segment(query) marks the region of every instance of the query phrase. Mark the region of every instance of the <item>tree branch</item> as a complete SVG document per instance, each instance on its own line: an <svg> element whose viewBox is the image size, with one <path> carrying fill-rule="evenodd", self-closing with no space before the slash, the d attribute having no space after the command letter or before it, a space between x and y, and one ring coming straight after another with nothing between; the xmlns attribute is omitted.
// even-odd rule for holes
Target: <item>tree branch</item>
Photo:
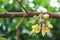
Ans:
<svg viewBox="0 0 60 40"><path fill-rule="evenodd" d="M17 40L20 40L20 36L19 35L20 31L19 30L24 21L25 17L24 19L24 16L17 26L16 32L17 36Z"/></svg>
<svg viewBox="0 0 60 40"><path fill-rule="evenodd" d="M22 2L23 0L20 1L20 2L17 0L16 0L25 11L26 13L25 12L21 21L17 27L17 40L20 40L19 35L19 29L24 21L26 14L28 14L28 12L24 6L23 7Z"/></svg>
<svg viewBox="0 0 60 40"><path fill-rule="evenodd" d="M23 0L20 1L20 2L17 0L16 0L19 4L25 11L28 15L28 12L26 8L22 5Z"/></svg>
<svg viewBox="0 0 60 40"><path fill-rule="evenodd" d="M26 12L9 12L5 14L1 13L0 14L0 18L12 18L19 17L23 17L25 15L27 15L24 17L33 17L35 15L39 16L37 15L41 14L49 14L50 18L53 18L60 19L60 11L59 13L55 13L45 12L39 13L41 12L28 12L28 14L29 15L23 14Z"/></svg>

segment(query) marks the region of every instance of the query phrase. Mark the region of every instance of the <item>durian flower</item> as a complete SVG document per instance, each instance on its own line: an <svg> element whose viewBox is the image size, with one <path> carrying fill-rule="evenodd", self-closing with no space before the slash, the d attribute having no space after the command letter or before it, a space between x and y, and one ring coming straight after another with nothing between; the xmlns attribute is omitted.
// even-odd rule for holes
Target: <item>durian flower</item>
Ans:
<svg viewBox="0 0 60 40"><path fill-rule="evenodd" d="M42 36L45 36L46 32L47 34L50 33L50 29L46 26L45 25L42 29Z"/></svg>
<svg viewBox="0 0 60 40"><path fill-rule="evenodd" d="M40 31L40 27L38 25L34 25L33 27L32 25L32 31L35 33L39 33Z"/></svg>

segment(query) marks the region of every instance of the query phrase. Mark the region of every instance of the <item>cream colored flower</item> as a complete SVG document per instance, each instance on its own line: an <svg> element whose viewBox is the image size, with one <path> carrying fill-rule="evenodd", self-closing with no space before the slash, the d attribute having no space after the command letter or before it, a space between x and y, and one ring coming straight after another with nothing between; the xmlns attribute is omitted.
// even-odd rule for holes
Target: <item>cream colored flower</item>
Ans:
<svg viewBox="0 0 60 40"><path fill-rule="evenodd" d="M50 29L46 26L42 28L42 34L44 37L45 34L50 32Z"/></svg>
<svg viewBox="0 0 60 40"><path fill-rule="evenodd" d="M42 36L45 36L46 33L43 29L42 32Z"/></svg>
<svg viewBox="0 0 60 40"><path fill-rule="evenodd" d="M32 25L32 31L36 33L39 33L40 31L40 27L38 25L34 25L33 27Z"/></svg>

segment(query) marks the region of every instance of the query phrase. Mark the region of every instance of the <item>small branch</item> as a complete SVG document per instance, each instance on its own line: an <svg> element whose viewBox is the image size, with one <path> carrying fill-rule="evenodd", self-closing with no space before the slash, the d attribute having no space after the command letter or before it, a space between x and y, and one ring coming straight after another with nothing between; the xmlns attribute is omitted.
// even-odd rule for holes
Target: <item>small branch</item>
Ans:
<svg viewBox="0 0 60 40"><path fill-rule="evenodd" d="M28 15L28 12L26 8L22 5L22 1L24 0L21 0L20 2L17 0L16 0L19 4L25 11Z"/></svg>
<svg viewBox="0 0 60 40"><path fill-rule="evenodd" d="M19 32L21 32L19 30L24 21L25 17L24 19L24 16L17 26L16 32L17 36L17 40L20 40Z"/></svg>
<svg viewBox="0 0 60 40"><path fill-rule="evenodd" d="M25 16L25 12L21 21L17 27L17 40L20 40L19 35L19 29L24 21L26 14ZM20 1L20 2L17 0L16 0L25 11L27 15L28 13L28 12L24 6L23 7L22 2L23 0Z"/></svg>
<svg viewBox="0 0 60 40"><path fill-rule="evenodd" d="M53 18L60 19L60 12L58 13L59 12L55 13L45 12L40 13L42 12L28 12L28 15L24 16L28 18L29 17L33 17L35 15L39 16L37 15L42 14L49 14L50 18ZM0 18L12 18L19 17L23 17L25 12L9 12L5 14L1 13L0 14Z"/></svg>

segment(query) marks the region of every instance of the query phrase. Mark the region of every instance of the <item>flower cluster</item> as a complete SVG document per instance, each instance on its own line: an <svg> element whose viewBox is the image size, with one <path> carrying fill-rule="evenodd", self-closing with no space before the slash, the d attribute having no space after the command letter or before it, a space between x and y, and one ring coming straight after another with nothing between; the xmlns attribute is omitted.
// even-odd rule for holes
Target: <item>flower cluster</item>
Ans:
<svg viewBox="0 0 60 40"><path fill-rule="evenodd" d="M43 14L40 14L39 16L37 16L36 15L32 17L34 18L34 20L32 20L32 24L35 24L32 27L31 35L32 33L38 33L41 32L42 33L42 36L45 36L45 34L50 35L52 33L50 32L51 30L50 29L53 28L52 24L50 24L50 22L48 21L49 15L48 14L44 14L44 15ZM36 23L36 20L38 20L38 23ZM35 23L36 23L36 24Z"/></svg>

